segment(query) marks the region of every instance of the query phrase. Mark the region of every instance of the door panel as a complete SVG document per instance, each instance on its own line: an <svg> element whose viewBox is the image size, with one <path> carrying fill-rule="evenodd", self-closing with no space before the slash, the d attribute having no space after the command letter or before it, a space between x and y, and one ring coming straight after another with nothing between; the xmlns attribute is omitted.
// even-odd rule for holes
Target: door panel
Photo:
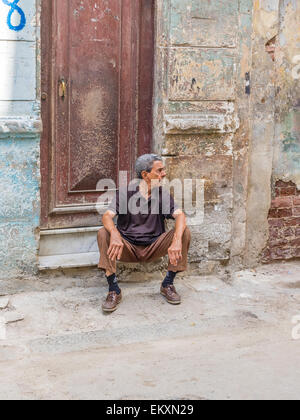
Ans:
<svg viewBox="0 0 300 420"><path fill-rule="evenodd" d="M66 47L65 56L68 57L69 103L70 115L72 115L72 123L66 133L70 146L69 191L93 191L99 179L105 177L114 179L118 168L118 137L119 89L121 35L121 21L122 15L121 0L110 0L104 1L95 8L95 2L87 2L84 13L80 10L82 2L78 0L74 0L69 3L70 26L68 43ZM58 111L63 106L62 101L58 98ZM61 115L57 115L58 120Z"/></svg>
<svg viewBox="0 0 300 420"><path fill-rule="evenodd" d="M145 129L145 113L152 115L152 98L153 72L146 78L138 68L145 60L153 69L153 0L125 0L70 0L66 1L52 0L43 0L42 17L42 97L42 114L44 125L41 153L42 167L42 229L99 225L100 218L95 209L95 204L101 192L96 190L97 183L100 179L109 178L117 182L117 174L119 170L127 170L131 178L137 153L150 151L152 138L152 117ZM144 47L140 35L146 29L149 35Z"/></svg>

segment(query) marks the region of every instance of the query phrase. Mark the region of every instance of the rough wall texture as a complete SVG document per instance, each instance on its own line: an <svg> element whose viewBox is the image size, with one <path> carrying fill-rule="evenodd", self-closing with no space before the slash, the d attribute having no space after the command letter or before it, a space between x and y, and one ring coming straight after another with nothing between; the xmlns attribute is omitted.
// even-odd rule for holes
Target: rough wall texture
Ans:
<svg viewBox="0 0 300 420"><path fill-rule="evenodd" d="M275 185L275 197L272 201L271 208L269 214L269 220L270 232L268 244L263 255L263 262L268 262L276 260L299 258L300 256L300 192L292 181L289 182L277 181Z"/></svg>
<svg viewBox="0 0 300 420"><path fill-rule="evenodd" d="M39 143L41 124L38 118L39 112L39 106L36 100L37 94L37 49L36 0L24 0L14 12L10 13L13 6L0 1L0 59L1 63L0 72L1 77L0 92L0 175L1 179L0 194L0 277L9 277L36 273L38 240L35 233L39 223Z"/></svg>
<svg viewBox="0 0 300 420"><path fill-rule="evenodd" d="M276 119L274 149L274 161L273 186L276 180L293 181L300 189L300 28L300 0L281 0L279 10L279 33L276 48L276 90L277 94L276 101Z"/></svg>
<svg viewBox="0 0 300 420"><path fill-rule="evenodd" d="M247 251L245 255L245 262L249 265L256 265L260 260L263 251L263 260L284 259L295 255L294 245L299 238L299 229L289 230L284 229L290 222L289 217L294 215L294 210L291 204L295 192L291 192L288 200L284 202L280 198L285 191L284 186L280 192L276 186L281 185L280 181L292 182L289 186L295 190L295 183L299 188L300 160L299 155L300 139L299 89L300 37L299 29L300 17L300 0L256 0L254 4L253 27L252 75L251 116L251 142L249 172L249 192L247 208ZM280 244L285 244L284 251L280 250ZM286 234L294 234L287 238ZM295 218L292 223L295 228ZM273 248L278 245L278 250ZM269 230L268 215L270 226Z"/></svg>
<svg viewBox="0 0 300 420"><path fill-rule="evenodd" d="M256 265L260 257L260 253L264 248L268 239L268 216L271 200L271 179L272 175L275 105L275 84L274 63L266 50L266 45L278 32L278 16L279 0L254 0L253 20L251 80L251 144L249 154L249 176L247 210L247 245L244 262L248 265Z"/></svg>
<svg viewBox="0 0 300 420"><path fill-rule="evenodd" d="M39 160L39 137L31 138L20 138L16 135L6 139L1 138L0 143L1 154L0 157L0 174L1 178L0 195L0 274L5 277L28 273L35 273L36 267L37 243L34 230L39 226L39 185L37 181L39 177L39 171L37 163Z"/></svg>
<svg viewBox="0 0 300 420"><path fill-rule="evenodd" d="M300 184L300 113L299 90L300 66L300 0L156 0L157 43L155 76L154 137L156 151L164 156L171 178L196 178L205 180L205 215L203 224L192 223L193 241L190 256L192 270L201 273L211 272L229 264L254 266L260 261L263 251L265 260L281 257L275 248L280 240L287 251L281 253L283 258L297 255L299 234L298 217L298 191ZM13 276L36 271L40 206L39 199L39 134L41 130L39 98L39 23L40 0L21 0L19 8L10 14L11 6L0 0L0 57L1 63L0 74L3 82L0 86L0 173L2 181L0 204L0 276ZM287 188L294 188L290 195L282 197Z"/></svg>
<svg viewBox="0 0 300 420"><path fill-rule="evenodd" d="M193 239L190 260L194 269L200 272L206 272L228 264L231 258L241 263L246 243L246 203L248 172L247 166L249 135L249 95L245 92L246 75L250 70L250 63L252 20L252 1L202 0L158 0L157 5L157 44L155 108L155 149L165 157L169 178L196 178L205 180L205 213L204 222L200 225L192 225Z"/></svg>

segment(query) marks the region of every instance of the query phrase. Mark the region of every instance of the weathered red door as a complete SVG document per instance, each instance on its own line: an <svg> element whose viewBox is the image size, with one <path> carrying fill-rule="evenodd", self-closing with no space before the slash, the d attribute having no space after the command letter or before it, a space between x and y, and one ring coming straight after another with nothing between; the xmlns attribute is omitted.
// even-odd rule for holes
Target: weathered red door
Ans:
<svg viewBox="0 0 300 420"><path fill-rule="evenodd" d="M137 155L151 151L152 129L153 48L154 40L153 17L154 11L153 0L42 0L42 115L44 128L41 148L42 202L41 227L47 229L99 225L100 218L95 209L95 204L101 192L96 189L97 183L100 179L107 178L117 180L118 171L128 171L132 177L134 161Z"/></svg>

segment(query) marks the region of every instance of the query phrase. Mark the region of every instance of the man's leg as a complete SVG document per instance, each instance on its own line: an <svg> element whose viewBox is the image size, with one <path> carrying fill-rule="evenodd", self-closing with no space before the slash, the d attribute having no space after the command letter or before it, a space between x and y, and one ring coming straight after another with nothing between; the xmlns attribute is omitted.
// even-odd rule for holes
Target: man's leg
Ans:
<svg viewBox="0 0 300 420"><path fill-rule="evenodd" d="M181 272L186 271L187 267L188 257L188 252L190 245L191 238L191 234L189 228L187 227L184 232L182 239L182 258L178 262L177 266L173 265L169 262L168 268L168 272L162 284L161 288L161 292L166 298L169 303L173 304L177 304L181 303L181 299L179 295L178 295L174 286L174 280L177 272ZM160 237L156 242L149 247L147 247L147 254L144 260L150 262L155 260L168 254L168 250L172 243L175 233L174 229L168 232L167 232Z"/></svg>
<svg viewBox="0 0 300 420"><path fill-rule="evenodd" d="M98 266L98 268L104 271L105 271L106 276L109 276L113 274L116 274L116 261L111 261L108 256L108 251L110 244L110 236L109 232L107 232L105 228L101 228L98 232L97 241L98 239L98 245L100 253L100 260Z"/></svg>
<svg viewBox="0 0 300 420"><path fill-rule="evenodd" d="M163 234L151 245L145 250L145 261L150 262L154 261L168 254L168 250L172 243L174 237L175 229L170 230L170 231ZM178 262L177 266L172 265L169 260L168 270L174 272L182 272L187 270L188 257L188 253L190 245L191 237L190 229L186 226L182 239L182 259Z"/></svg>
<svg viewBox="0 0 300 420"><path fill-rule="evenodd" d="M100 260L98 266L99 269L105 271L106 276L109 287L109 293L104 304L103 304L102 308L104 312L112 312L116 310L118 305L122 299L121 289L119 288L118 281L116 275L116 261L111 261L107 255L110 244L110 234L105 228L101 228L98 233L98 245L100 253ZM122 238L124 246L122 254L120 261L125 262L135 262L137 261L133 246L128 242Z"/></svg>
<svg viewBox="0 0 300 420"><path fill-rule="evenodd" d="M98 266L99 269L105 271L106 275L116 274L116 261L111 261L108 256L108 251L110 244L110 234L105 228L101 228L98 232L98 245L100 253L100 260ZM134 251L134 246L127 241L123 238L122 239L124 246L122 254L120 260L122 262L138 262L137 257Z"/></svg>

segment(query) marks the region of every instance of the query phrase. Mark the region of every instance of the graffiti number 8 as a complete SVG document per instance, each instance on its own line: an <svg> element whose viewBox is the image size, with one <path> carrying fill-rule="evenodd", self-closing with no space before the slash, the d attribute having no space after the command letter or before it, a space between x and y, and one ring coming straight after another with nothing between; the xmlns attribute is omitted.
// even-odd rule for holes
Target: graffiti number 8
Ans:
<svg viewBox="0 0 300 420"><path fill-rule="evenodd" d="M7 24L10 30L19 31L23 30L26 25L26 17L24 11L18 6L19 0L7 1L9 0L2 0L4 4L11 7L7 17ZM20 21L19 25L13 25L12 20L12 16L14 12L17 12L20 16Z"/></svg>

